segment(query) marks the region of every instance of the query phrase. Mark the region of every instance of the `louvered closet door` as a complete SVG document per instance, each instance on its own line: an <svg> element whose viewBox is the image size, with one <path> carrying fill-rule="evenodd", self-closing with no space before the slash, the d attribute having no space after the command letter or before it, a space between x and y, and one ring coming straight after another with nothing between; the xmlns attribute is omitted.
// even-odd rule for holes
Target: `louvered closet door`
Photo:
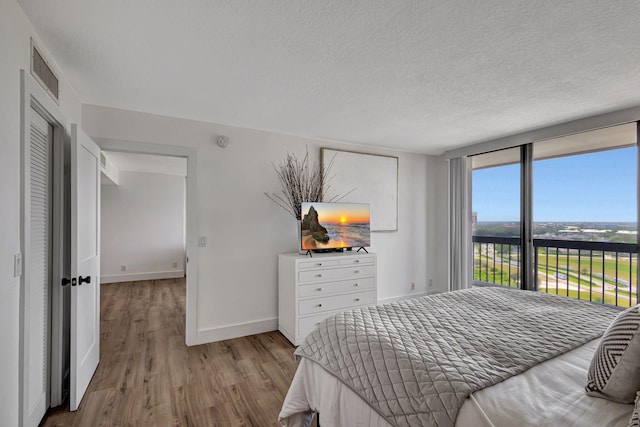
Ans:
<svg viewBox="0 0 640 427"><path fill-rule="evenodd" d="M38 426L49 405L49 332L51 264L51 237L52 149L53 129L48 122L33 109L31 111L29 145L24 152L28 157L29 181L25 186L26 209L25 216L29 223L25 240L24 284L25 312L23 316L24 336L23 372L24 376L22 426Z"/></svg>

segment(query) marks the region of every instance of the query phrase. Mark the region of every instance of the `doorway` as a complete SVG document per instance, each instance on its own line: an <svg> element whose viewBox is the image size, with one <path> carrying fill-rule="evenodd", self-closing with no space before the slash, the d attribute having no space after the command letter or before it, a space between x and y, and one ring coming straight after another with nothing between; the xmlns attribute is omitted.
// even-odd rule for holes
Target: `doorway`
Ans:
<svg viewBox="0 0 640 427"><path fill-rule="evenodd" d="M68 224L65 220L65 194L64 189L69 180L64 172L65 152L65 131L66 123L58 107L29 74L21 69L21 92L22 96L21 117L22 134L21 149L22 166L21 179L21 256L15 260L15 276L21 276L20 299L19 368L19 426L37 426L48 407L63 402L64 384L68 381L69 369L64 369L66 357L68 367L68 337L64 333L64 318L56 315L62 312L68 294L61 286L57 286L67 271L64 260L68 249Z"/></svg>
<svg viewBox="0 0 640 427"><path fill-rule="evenodd" d="M187 167L186 158L164 156L103 151L101 221L102 234L101 243L101 284L185 277L185 215L186 209L185 202Z"/></svg>
<svg viewBox="0 0 640 427"><path fill-rule="evenodd" d="M189 147L174 146L133 141L113 140L96 137L94 139L103 151L132 154L152 155L166 157L174 157L186 159L185 198L185 210L184 214L185 222L185 257L186 294L185 345L197 345L197 294L198 260L197 254L198 246L197 198L197 149Z"/></svg>

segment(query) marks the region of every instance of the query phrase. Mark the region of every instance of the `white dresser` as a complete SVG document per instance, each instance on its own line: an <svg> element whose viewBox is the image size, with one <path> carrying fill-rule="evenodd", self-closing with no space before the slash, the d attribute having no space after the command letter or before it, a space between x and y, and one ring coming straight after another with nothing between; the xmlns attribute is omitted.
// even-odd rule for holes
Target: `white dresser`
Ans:
<svg viewBox="0 0 640 427"><path fill-rule="evenodd" d="M343 252L339 253L315 254L311 257L295 253L279 255L278 280L279 284L278 307L278 320L280 332L295 345L300 345L308 333L312 331L321 320L335 313L359 306L377 304L376 265L376 254L370 253Z"/></svg>

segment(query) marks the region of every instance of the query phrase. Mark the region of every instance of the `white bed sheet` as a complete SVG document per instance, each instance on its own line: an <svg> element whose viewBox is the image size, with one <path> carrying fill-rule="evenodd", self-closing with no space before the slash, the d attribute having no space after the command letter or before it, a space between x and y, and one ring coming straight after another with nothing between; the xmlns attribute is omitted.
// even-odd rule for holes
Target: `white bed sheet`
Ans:
<svg viewBox="0 0 640 427"><path fill-rule="evenodd" d="M519 426L554 427L558 426L577 427L627 427L634 405L617 403L586 395L584 389L588 368L599 338L576 349L534 367L524 373L472 394L461 407L455 427L486 427ZM306 359L302 359L286 397L279 418L281 425L291 427L307 426L314 412L319 412L322 426L356 426L389 427L389 423L354 392L318 365Z"/></svg>

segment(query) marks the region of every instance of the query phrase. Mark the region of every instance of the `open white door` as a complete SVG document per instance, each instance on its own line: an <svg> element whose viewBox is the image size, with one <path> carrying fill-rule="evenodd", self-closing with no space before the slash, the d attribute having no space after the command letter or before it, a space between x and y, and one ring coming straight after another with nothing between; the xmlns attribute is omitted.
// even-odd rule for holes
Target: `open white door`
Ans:
<svg viewBox="0 0 640 427"><path fill-rule="evenodd" d="M72 124L71 129L71 282L70 368L70 410L75 411L79 405L99 362L100 324L100 173L99 165L100 149L76 124Z"/></svg>

